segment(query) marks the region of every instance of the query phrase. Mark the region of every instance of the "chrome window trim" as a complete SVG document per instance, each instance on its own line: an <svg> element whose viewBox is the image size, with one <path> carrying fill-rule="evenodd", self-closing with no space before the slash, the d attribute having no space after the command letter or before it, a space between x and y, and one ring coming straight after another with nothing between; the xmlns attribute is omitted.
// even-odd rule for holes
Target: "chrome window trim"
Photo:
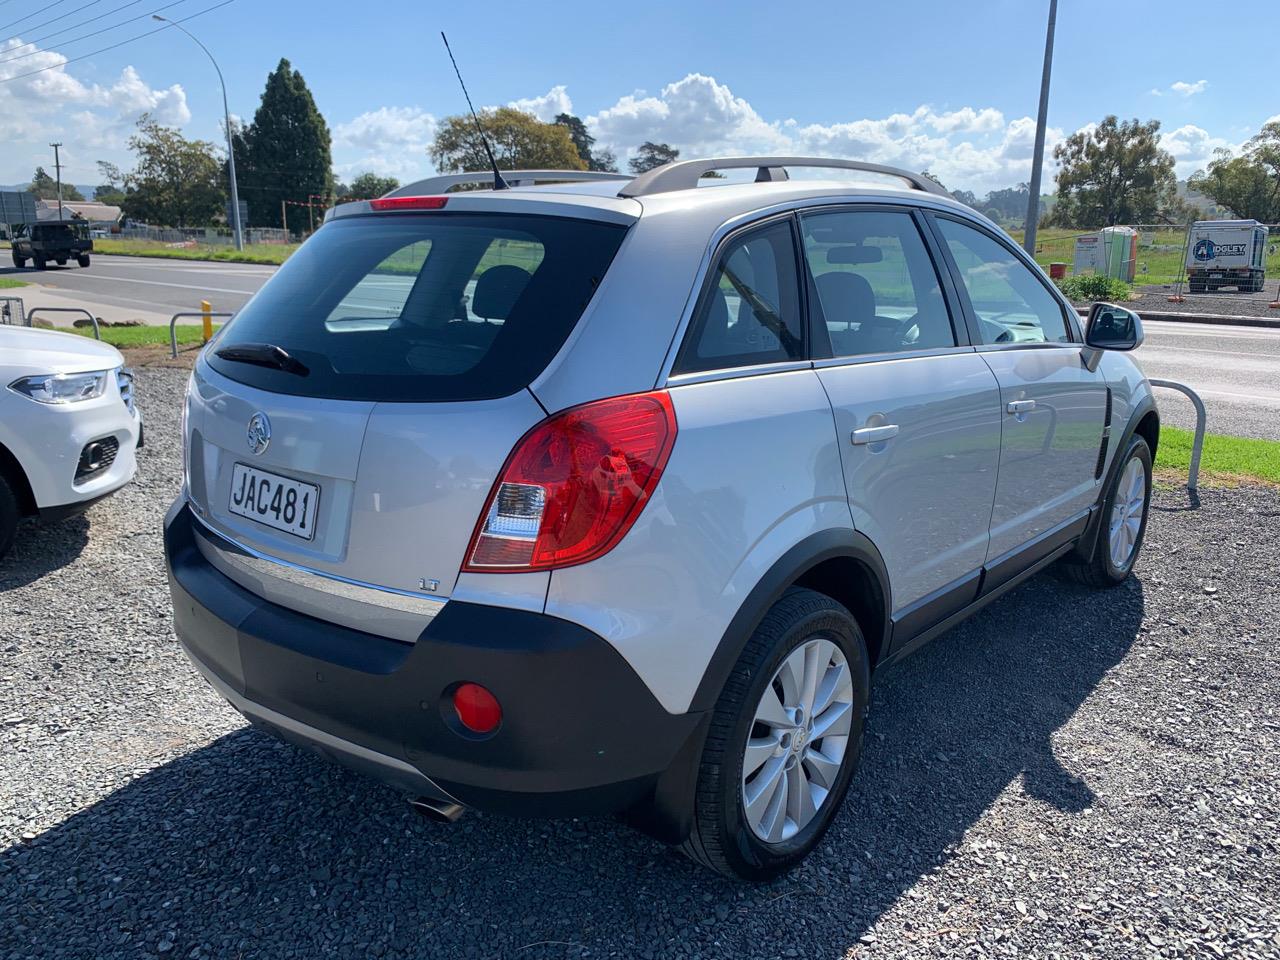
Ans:
<svg viewBox="0 0 1280 960"><path fill-rule="evenodd" d="M979 352L993 352L1013 350L1042 349L1068 349L1078 353L1083 349L1084 345L1078 342L1045 341L1041 342L1006 343L1002 344L979 344L974 348Z"/></svg>
<svg viewBox="0 0 1280 960"><path fill-rule="evenodd" d="M867 354L827 358L813 361L814 369L827 369L876 362L883 362L904 359L913 359L974 353L976 349L970 345L930 348L917 350L889 351Z"/></svg>
<svg viewBox="0 0 1280 960"><path fill-rule="evenodd" d="M686 374L674 374L667 379L666 386L675 387L693 384L734 379L778 373L812 369L815 361L807 360L788 360L745 366L723 368L712 370L691 372Z"/></svg>
<svg viewBox="0 0 1280 960"><path fill-rule="evenodd" d="M447 598L426 596L418 593L368 583L317 570L280 558L267 555L239 543L215 529L194 510L193 515L202 529L214 539L213 545L229 564L239 566L248 572L274 577L299 586L356 601L433 618L447 602ZM389 597L398 598L400 602L388 602Z"/></svg>
<svg viewBox="0 0 1280 960"><path fill-rule="evenodd" d="M813 208L869 204L884 205L946 213L989 231L991 224L975 212L971 215L956 206L930 194L923 194L918 198L887 198L881 193L851 193L820 196L780 202L737 215L724 222L711 236L702 257L683 311L655 384L655 390L674 383L674 378L694 375L673 375L672 369L707 281L708 274L723 244L738 233L761 225L776 218L790 217ZM724 375L716 379L729 379ZM800 361L784 361L792 364Z"/></svg>

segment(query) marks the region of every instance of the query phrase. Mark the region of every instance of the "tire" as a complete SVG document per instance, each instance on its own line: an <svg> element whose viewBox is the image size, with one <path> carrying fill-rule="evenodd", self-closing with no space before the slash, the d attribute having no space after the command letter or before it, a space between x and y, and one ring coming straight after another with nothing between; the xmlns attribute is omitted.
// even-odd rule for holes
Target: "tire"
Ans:
<svg viewBox="0 0 1280 960"><path fill-rule="evenodd" d="M1074 559L1059 566L1061 570L1071 580L1096 588L1110 588L1122 583L1129 575L1140 552L1148 519L1152 485L1152 457L1145 439L1135 434L1129 441L1104 500L1100 528L1090 557L1082 560ZM1129 469L1135 461L1142 470L1141 500L1137 500L1132 496L1128 497L1128 507L1119 507L1124 512L1121 524L1131 521L1133 507L1141 503L1141 514L1136 527L1130 526L1131 545L1122 562L1117 562L1113 549L1114 544L1112 526L1116 519L1117 501L1129 487Z"/></svg>
<svg viewBox="0 0 1280 960"><path fill-rule="evenodd" d="M45 270L47 267L47 261L41 257L37 256L32 258L36 270Z"/></svg>
<svg viewBox="0 0 1280 960"><path fill-rule="evenodd" d="M12 252L12 260L15 267L21 269L25 267L26 262L26 258L19 255L16 248Z"/></svg>
<svg viewBox="0 0 1280 960"><path fill-rule="evenodd" d="M0 473L0 559L3 559L12 545L20 513L17 500L7 479Z"/></svg>
<svg viewBox="0 0 1280 960"><path fill-rule="evenodd" d="M66 266L67 262L67 257L62 257L60 258L56 258L56 262L58 266Z"/></svg>
<svg viewBox="0 0 1280 960"><path fill-rule="evenodd" d="M90 256L87 254L83 254L77 257L78 265L82 268L86 268L90 266Z"/></svg>
<svg viewBox="0 0 1280 960"><path fill-rule="evenodd" d="M869 668L865 642L860 628L848 610L825 595L806 589L792 588L775 603L749 639L715 706L699 767L691 832L681 849L694 860L728 877L757 881L769 879L795 866L817 846L839 809L858 763L869 696ZM813 706L819 725L826 718L826 731L847 729L847 734L815 735L814 717L802 717L795 731L789 734L756 719L767 693L774 710L781 710L786 723L795 722L796 714L785 707L785 687L779 677L791 655L787 669L811 655L826 666L822 677L835 685L825 709ZM816 808L803 823L788 816L791 796L817 799ZM757 743L753 758L765 757L748 784L743 780L749 738ZM744 793L754 786L761 800L751 823ZM764 840L756 831L772 824L778 840ZM829 783L826 794L816 798L808 777L820 792ZM844 747L835 764L829 756Z"/></svg>
<svg viewBox="0 0 1280 960"><path fill-rule="evenodd" d="M1198 281L1193 279L1189 283L1189 293L1196 294L1204 293L1206 285L1204 281Z"/></svg>

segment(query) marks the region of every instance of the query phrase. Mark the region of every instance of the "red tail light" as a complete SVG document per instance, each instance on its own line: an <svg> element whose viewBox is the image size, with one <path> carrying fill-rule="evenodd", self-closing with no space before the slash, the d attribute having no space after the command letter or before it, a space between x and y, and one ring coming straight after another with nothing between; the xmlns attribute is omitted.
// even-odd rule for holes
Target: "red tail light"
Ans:
<svg viewBox="0 0 1280 960"><path fill-rule="evenodd" d="M430 210L441 209L446 206L448 197L443 196L405 196L374 199L370 201L370 206L373 211L419 210Z"/></svg>
<svg viewBox="0 0 1280 960"><path fill-rule="evenodd" d="M669 394L660 391L596 401L558 413L536 426L516 445L497 481L474 533L464 569L473 572L521 572L571 566L598 558L614 547L636 520L659 480L675 441L678 426Z"/></svg>

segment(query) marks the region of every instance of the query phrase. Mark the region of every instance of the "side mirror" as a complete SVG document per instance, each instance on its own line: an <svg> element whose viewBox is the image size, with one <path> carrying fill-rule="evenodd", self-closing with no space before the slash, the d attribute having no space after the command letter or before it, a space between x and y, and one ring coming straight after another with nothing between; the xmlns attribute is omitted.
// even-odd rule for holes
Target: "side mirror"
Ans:
<svg viewBox="0 0 1280 960"><path fill-rule="evenodd" d="M1086 345L1096 349L1107 350L1130 351L1140 346L1145 339L1140 317L1136 312L1108 303L1095 303L1090 310L1085 338Z"/></svg>

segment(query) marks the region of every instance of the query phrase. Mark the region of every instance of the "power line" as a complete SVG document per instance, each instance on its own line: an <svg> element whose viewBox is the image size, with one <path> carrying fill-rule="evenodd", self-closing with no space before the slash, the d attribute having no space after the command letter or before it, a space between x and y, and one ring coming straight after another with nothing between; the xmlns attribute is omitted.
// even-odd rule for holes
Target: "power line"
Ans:
<svg viewBox="0 0 1280 960"><path fill-rule="evenodd" d="M37 24L27 26L22 29L27 30L34 30L42 28L56 22L64 17L71 16L98 3L102 2L102 0L89 0L89 2L72 10ZM20 39L20 36L15 34L0 42L8 42L9 40Z"/></svg>
<svg viewBox="0 0 1280 960"><path fill-rule="evenodd" d="M54 7L58 6L63 3L67 2L67 0L54 0L54 2L50 3L44 7L44 9L31 14L25 15L10 23L0 26L0 30L8 29L41 13L46 12Z"/></svg>
<svg viewBox="0 0 1280 960"><path fill-rule="evenodd" d="M57 46L62 47L117 29L138 20L145 19L154 14L189 0L175 0L150 12L143 13L71 39L60 42ZM130 0L130 2L109 12L64 29L27 41L26 45L35 45L49 38L111 15L125 8L143 2L143 0ZM0 60L0 64L27 58L52 51L38 49Z"/></svg>
<svg viewBox="0 0 1280 960"><path fill-rule="evenodd" d="M72 63L78 62L166 30L174 23L183 23L230 4L235 0L223 0L212 6L181 19L173 21L157 28L76 57L67 59L59 63L25 73L1 79L0 84L7 83L39 74L47 71L64 67Z"/></svg>

